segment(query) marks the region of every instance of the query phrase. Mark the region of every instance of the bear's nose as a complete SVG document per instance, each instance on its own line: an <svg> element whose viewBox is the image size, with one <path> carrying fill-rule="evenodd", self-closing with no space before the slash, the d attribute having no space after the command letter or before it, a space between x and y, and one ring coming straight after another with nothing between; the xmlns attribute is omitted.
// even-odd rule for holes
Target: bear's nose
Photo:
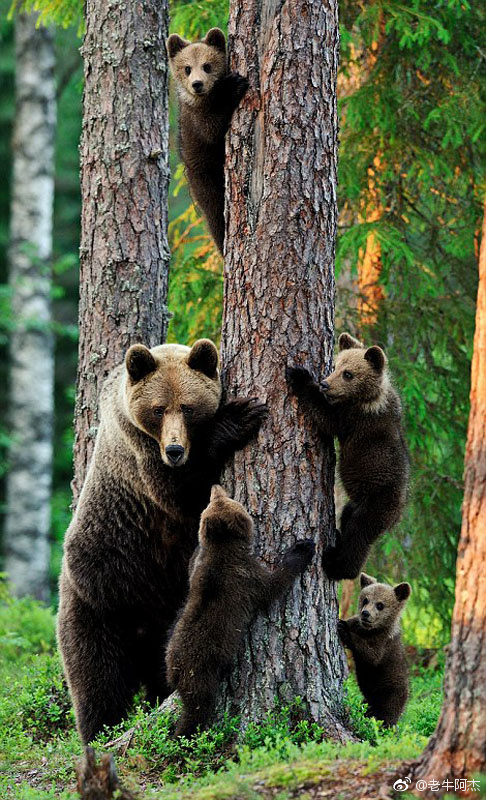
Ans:
<svg viewBox="0 0 486 800"><path fill-rule="evenodd" d="M364 609L361 613L362 618L367 619L370 617L370 613L368 610Z"/></svg>
<svg viewBox="0 0 486 800"><path fill-rule="evenodd" d="M174 465L179 464L182 459L184 455L184 449L181 445L177 445L173 444L166 447L165 452L170 462Z"/></svg>
<svg viewBox="0 0 486 800"><path fill-rule="evenodd" d="M194 81L192 84L192 86L194 90L196 93L200 93L203 87L203 82L201 81Z"/></svg>
<svg viewBox="0 0 486 800"><path fill-rule="evenodd" d="M325 391L329 390L329 385L327 381L324 381L321 385L322 390Z"/></svg>

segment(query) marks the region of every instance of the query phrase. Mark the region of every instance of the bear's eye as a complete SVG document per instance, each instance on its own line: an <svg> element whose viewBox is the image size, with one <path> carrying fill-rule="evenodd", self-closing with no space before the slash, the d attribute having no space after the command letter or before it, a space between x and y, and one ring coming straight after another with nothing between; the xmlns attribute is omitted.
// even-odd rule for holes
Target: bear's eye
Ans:
<svg viewBox="0 0 486 800"><path fill-rule="evenodd" d="M354 377L352 373L350 371L346 370L343 373L343 377L348 380L350 380Z"/></svg>
<svg viewBox="0 0 486 800"><path fill-rule="evenodd" d="M368 604L369 600L366 598L364 598L363 601L363 606Z"/></svg>
<svg viewBox="0 0 486 800"><path fill-rule="evenodd" d="M165 408L163 407L154 407L153 410L153 414L158 417L162 417L163 416L165 412Z"/></svg>
<svg viewBox="0 0 486 800"><path fill-rule="evenodd" d="M384 609L384 604L382 602L378 602L377 604L376 602L376 609L380 611Z"/></svg>
<svg viewBox="0 0 486 800"><path fill-rule="evenodd" d="M190 416L194 413L194 408L190 406L185 405L181 405L181 410L185 415Z"/></svg>
<svg viewBox="0 0 486 800"><path fill-rule="evenodd" d="M185 69L185 74L189 76L191 73L192 68L190 66L186 66Z"/></svg>
<svg viewBox="0 0 486 800"><path fill-rule="evenodd" d="M204 71L205 72L209 74L212 70L212 67L210 63L205 63L202 68Z"/></svg>

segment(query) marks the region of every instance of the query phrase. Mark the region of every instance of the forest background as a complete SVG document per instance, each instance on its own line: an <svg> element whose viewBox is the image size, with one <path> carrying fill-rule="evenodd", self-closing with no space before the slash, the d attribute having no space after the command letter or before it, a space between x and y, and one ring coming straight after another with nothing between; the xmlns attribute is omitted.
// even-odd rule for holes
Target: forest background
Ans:
<svg viewBox="0 0 486 800"><path fill-rule="evenodd" d="M414 592L404 619L405 640L416 649L440 649L448 642L453 604L457 544L461 526L464 454L469 406L469 386L477 285L477 268L485 189L484 154L484 14L479 3L421 0L360 3L344 0L340 3L341 53L338 83L340 124L336 315L336 331L348 330L385 347L404 406L406 431L412 458L410 500L402 523L375 546L366 570L387 581L410 580ZM78 253L80 229L79 155L83 82L79 35L82 31L81 7L78 2L49 0L41 5L53 25L56 53L57 113L53 239L52 330L55 339L54 456L51 504L49 592L55 608L63 536L70 519L74 401L77 352ZM219 341L222 304L222 264L200 216L192 206L177 153L175 96L171 95L171 187L169 205L171 259L169 284L170 340L189 344L202 335ZM12 313L7 260L10 206L15 60L10 3L0 0L0 259L0 422L1 522L6 514L5 479L9 469L10 428L8 340L17 323ZM171 4L171 29L189 38L201 36L214 24L226 29L228 8L223 0Z"/></svg>

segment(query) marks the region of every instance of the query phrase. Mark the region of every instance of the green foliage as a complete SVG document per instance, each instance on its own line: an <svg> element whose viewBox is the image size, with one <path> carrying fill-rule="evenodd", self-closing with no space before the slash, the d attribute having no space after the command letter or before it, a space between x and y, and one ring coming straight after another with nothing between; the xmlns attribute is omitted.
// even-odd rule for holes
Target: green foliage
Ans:
<svg viewBox="0 0 486 800"><path fill-rule="evenodd" d="M192 2L171 2L171 23L170 30L190 39L202 38L211 27L219 27L225 31L227 27L228 13L228 0L206 0L202 3L193 0Z"/></svg>
<svg viewBox="0 0 486 800"><path fill-rule="evenodd" d="M54 616L51 608L42 605L33 599L28 597L16 600L11 597L8 591L4 576L0 576L0 647L2 655L2 661L3 665L22 663L29 660L33 654L51 652L55 646Z"/></svg>

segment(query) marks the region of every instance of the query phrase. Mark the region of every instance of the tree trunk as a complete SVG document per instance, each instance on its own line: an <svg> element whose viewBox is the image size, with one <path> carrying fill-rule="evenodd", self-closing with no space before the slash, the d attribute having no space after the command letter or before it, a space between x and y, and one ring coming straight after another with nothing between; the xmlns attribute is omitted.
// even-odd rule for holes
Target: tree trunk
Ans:
<svg viewBox="0 0 486 800"><path fill-rule="evenodd" d="M164 342L168 323L167 298L169 251L167 239L168 165L168 70L165 41L168 31L168 0L145 0L139 3L113 3L100 0L86 0L86 34L82 50L85 62L85 81L81 160L82 215L80 280L78 396L76 409L75 478L73 485L75 500L80 491L96 435L98 396L104 379L113 366L121 362L128 347L136 341L151 346Z"/></svg>
<svg viewBox="0 0 486 800"><path fill-rule="evenodd" d="M455 597L451 636L446 667L443 708L436 730L417 767L415 776L423 779L472 778L473 773L486 773L486 523L486 204L479 264L479 279L474 346L471 377L470 412L465 460L465 486L462 527L458 550Z"/></svg>
<svg viewBox="0 0 486 800"><path fill-rule="evenodd" d="M314 538L318 546L314 563L281 604L254 624L230 683L228 706L236 705L244 721L260 720L276 699L288 704L299 694L307 717L324 725L329 736L346 736L342 710L341 689L345 671L343 652L336 635L337 610L336 587L324 578L321 566L322 548L332 541L334 526L333 489L334 454L331 444L325 449L298 411L296 401L289 397L285 377L286 364L303 363L321 378L331 370L334 314L334 253L336 222L336 171L337 149L336 79L338 55L337 3L320 4L304 0L278 5L271 0L234 0L231 4L229 30L234 69L249 77L251 88L234 118L227 148L227 220L222 351L223 376L228 395L257 395L267 401L271 414L257 442L238 455L225 481L256 521L256 551L269 565L297 539Z"/></svg>
<svg viewBox="0 0 486 800"><path fill-rule="evenodd" d="M9 454L10 468L7 478L7 510L5 524L6 568L14 593L20 596L28 594L44 600L48 598L49 545L54 377L54 362L50 296L51 292L52 222L54 187L54 146L56 114L54 45L51 33L44 27L36 28L37 15L17 15L15 23L16 105L13 144L13 168L9 262L14 328L10 338L10 430L12 441Z"/></svg>

